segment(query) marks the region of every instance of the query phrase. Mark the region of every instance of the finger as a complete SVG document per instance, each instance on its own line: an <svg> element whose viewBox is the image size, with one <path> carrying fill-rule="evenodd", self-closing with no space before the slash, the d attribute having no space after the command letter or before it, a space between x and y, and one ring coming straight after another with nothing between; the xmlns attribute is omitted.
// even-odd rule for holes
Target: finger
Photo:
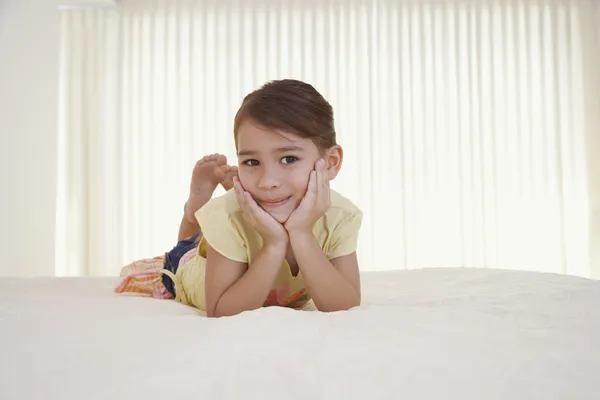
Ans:
<svg viewBox="0 0 600 400"><path fill-rule="evenodd" d="M317 196L318 186L317 179L318 181L318 175L316 171L311 171L310 175L309 176L309 181L307 191L307 195L308 195Z"/></svg>
<svg viewBox="0 0 600 400"><path fill-rule="evenodd" d="M243 199L243 195L244 191L240 184L239 179L236 177L233 178L234 189L239 206L242 207L243 205L244 200Z"/></svg>
<svg viewBox="0 0 600 400"><path fill-rule="evenodd" d="M256 202L250 194L249 192L244 192L244 197L247 205L251 207L256 204Z"/></svg>
<svg viewBox="0 0 600 400"><path fill-rule="evenodd" d="M319 183L319 187L323 189L327 189L329 186L328 172L325 165L325 161L324 160L320 160L320 164L319 169L320 169L319 173L320 177Z"/></svg>
<svg viewBox="0 0 600 400"><path fill-rule="evenodd" d="M328 208L330 201L329 179L327 169L325 168L325 164L324 160L320 160L318 168L318 174L319 178L318 185L318 195L317 202L320 208Z"/></svg>
<svg viewBox="0 0 600 400"><path fill-rule="evenodd" d="M258 204L251 195L250 193L246 192L246 202L248 207L250 211L257 215L261 214L265 212Z"/></svg>
<svg viewBox="0 0 600 400"><path fill-rule="evenodd" d="M245 196L245 201L248 212L250 213L255 220L258 220L261 216L264 211L259 206L250 194L250 193L246 192L244 198Z"/></svg>
<svg viewBox="0 0 600 400"><path fill-rule="evenodd" d="M234 189L238 203L244 215L250 216L251 212L248 203L248 195L251 198L250 194L243 189L241 183L237 177L234 177Z"/></svg>
<svg viewBox="0 0 600 400"><path fill-rule="evenodd" d="M255 220L260 221L262 221L260 223L264 225L268 224L276 220L266 211L250 196L251 200L249 203L249 207L251 208Z"/></svg>
<svg viewBox="0 0 600 400"><path fill-rule="evenodd" d="M232 178L234 183L234 186L238 191L242 195L247 192L238 176L236 175L235 174Z"/></svg>
<svg viewBox="0 0 600 400"><path fill-rule="evenodd" d="M322 158L317 161L316 169L318 172L322 172L325 168L325 162Z"/></svg>

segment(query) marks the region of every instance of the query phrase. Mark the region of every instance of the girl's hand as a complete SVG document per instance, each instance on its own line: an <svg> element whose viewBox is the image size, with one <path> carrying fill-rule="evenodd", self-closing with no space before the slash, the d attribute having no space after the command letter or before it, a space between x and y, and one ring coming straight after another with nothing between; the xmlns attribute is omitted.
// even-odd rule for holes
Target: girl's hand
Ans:
<svg viewBox="0 0 600 400"><path fill-rule="evenodd" d="M262 237L265 245L273 245L278 247L287 248L288 240L288 235L283 225L277 221L269 214L260 207L249 192L245 191L237 176L233 178L234 188L239 206L242 210L245 219Z"/></svg>
<svg viewBox="0 0 600 400"><path fill-rule="evenodd" d="M306 193L299 205L292 213L284 225L288 234L299 233L311 233L315 224L324 214L330 206L330 191L328 175L324 160L321 159L316 162L315 170L310 172L309 181Z"/></svg>

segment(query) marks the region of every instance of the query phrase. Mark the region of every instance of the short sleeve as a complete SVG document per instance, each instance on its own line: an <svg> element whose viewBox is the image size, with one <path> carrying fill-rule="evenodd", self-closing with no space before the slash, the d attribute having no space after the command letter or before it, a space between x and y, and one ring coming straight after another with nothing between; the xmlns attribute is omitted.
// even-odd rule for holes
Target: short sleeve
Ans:
<svg viewBox="0 0 600 400"><path fill-rule="evenodd" d="M362 222L362 212L358 210L341 221L339 225L332 230L329 247L327 251L327 258L331 260L335 258L351 254L356 251L358 242L359 233Z"/></svg>
<svg viewBox="0 0 600 400"><path fill-rule="evenodd" d="M236 223L235 219L227 210L225 197L219 197L211 200L204 206L196 212L195 216L199 223L203 238L211 247L225 257L234 261L248 263L247 247L240 228L240 224Z"/></svg>

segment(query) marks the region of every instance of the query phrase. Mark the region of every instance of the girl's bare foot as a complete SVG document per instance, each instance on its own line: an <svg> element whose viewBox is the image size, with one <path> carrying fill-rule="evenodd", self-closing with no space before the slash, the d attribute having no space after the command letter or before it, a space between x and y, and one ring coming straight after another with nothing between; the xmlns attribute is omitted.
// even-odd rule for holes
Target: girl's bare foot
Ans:
<svg viewBox="0 0 600 400"><path fill-rule="evenodd" d="M199 209L211 199L212 195L218 184L223 183L229 172L229 168L227 165L227 160L225 156L218 154L213 154L204 157L196 163L193 171L190 189L190 194L187 202L185 206L185 213L188 220L195 223L196 221L194 214Z"/></svg>
<svg viewBox="0 0 600 400"><path fill-rule="evenodd" d="M238 169L236 166L232 166L226 165L226 170L225 177L221 183L222 187L227 191L228 191L233 188L233 177L238 175Z"/></svg>

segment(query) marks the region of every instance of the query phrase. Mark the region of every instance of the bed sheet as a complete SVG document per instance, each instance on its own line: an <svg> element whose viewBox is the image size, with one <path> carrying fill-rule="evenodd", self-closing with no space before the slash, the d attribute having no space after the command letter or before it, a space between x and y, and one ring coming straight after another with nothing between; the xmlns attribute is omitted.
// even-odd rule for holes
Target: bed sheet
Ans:
<svg viewBox="0 0 600 400"><path fill-rule="evenodd" d="M367 399L600 399L600 281L543 273L479 269L434 269L362 273L363 306L346 312L328 313L265 308L229 318L209 319L196 310L171 301L112 294L116 278L70 278L0 279L0 399Z"/></svg>

